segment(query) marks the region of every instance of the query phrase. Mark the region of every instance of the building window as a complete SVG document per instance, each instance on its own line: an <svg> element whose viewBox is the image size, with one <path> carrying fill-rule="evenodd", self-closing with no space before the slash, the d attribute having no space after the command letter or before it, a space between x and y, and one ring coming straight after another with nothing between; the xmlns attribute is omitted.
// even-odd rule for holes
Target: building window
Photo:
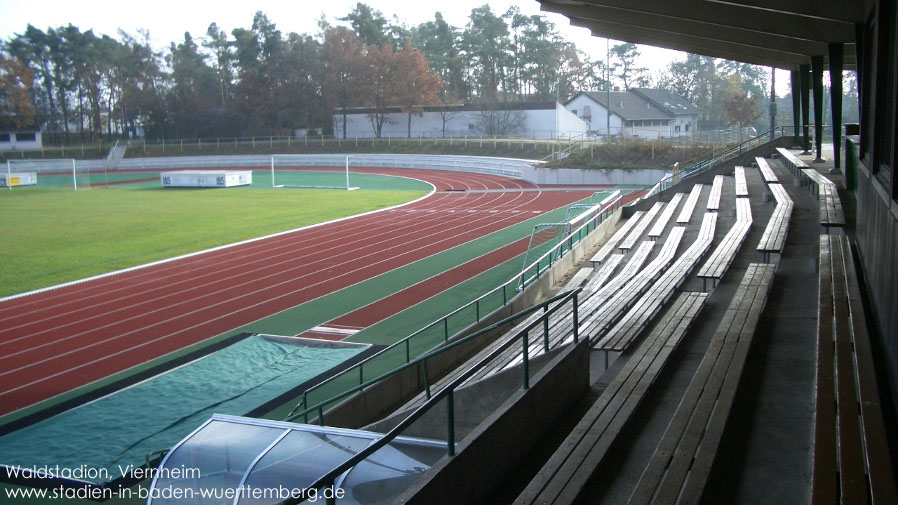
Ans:
<svg viewBox="0 0 898 505"><path fill-rule="evenodd" d="M574 115L578 115L578 110L576 109L572 109L571 111Z"/></svg>
<svg viewBox="0 0 898 505"><path fill-rule="evenodd" d="M11 138L9 133L0 133L0 142L10 142Z"/></svg>
<svg viewBox="0 0 898 505"><path fill-rule="evenodd" d="M36 139L36 134L32 132L21 132L16 134L16 139L19 141L35 141Z"/></svg>
<svg viewBox="0 0 898 505"><path fill-rule="evenodd" d="M690 123L686 123L685 126L685 132L689 132L690 130Z"/></svg>
<svg viewBox="0 0 898 505"><path fill-rule="evenodd" d="M679 133L681 130L681 129L680 125L675 125L674 129L675 133Z"/></svg>
<svg viewBox="0 0 898 505"><path fill-rule="evenodd" d="M591 118L591 107L589 106L584 106L583 111L583 117L586 118Z"/></svg>

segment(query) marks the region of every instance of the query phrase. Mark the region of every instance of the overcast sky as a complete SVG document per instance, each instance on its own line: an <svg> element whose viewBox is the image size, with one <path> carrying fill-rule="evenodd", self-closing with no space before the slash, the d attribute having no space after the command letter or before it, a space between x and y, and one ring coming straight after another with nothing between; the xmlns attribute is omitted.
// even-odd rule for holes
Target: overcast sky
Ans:
<svg viewBox="0 0 898 505"><path fill-rule="evenodd" d="M23 33L29 23L42 30L72 24L82 31L93 29L95 34L105 34L117 38L119 28L138 38L138 29L148 29L154 46L160 49L183 39L184 32L190 32L195 39L204 36L210 23L214 22L228 33L235 28L250 28L255 11L263 11L283 34L291 32L314 34L318 32L317 23L323 13L330 24L341 24L337 19L351 12L358 0L326 0L322 2L257 0L252 2L224 0L214 2L185 0L178 1L166 0L131 2L116 0L63 1L59 0L0 0L0 39L5 40L18 33ZM403 0L370 0L363 2L380 11L391 21L396 17L399 23L414 26L433 19L438 9L449 24L464 28L472 9L488 3L495 14L501 15L514 4L526 15L541 14L551 20L562 35L595 60L605 60L605 39L593 37L587 29L571 27L564 16L541 11L537 0L494 1L476 0L451 0L447 3ZM640 64L650 69L652 77L672 61L685 58L684 53L640 45L642 56ZM787 74L780 71L777 76L785 83Z"/></svg>

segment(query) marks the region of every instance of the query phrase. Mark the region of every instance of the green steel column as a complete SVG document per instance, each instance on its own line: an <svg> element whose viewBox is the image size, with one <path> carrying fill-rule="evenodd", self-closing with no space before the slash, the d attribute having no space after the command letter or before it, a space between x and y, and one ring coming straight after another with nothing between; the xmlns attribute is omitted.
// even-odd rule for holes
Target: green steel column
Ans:
<svg viewBox="0 0 898 505"><path fill-rule="evenodd" d="M830 88L832 119L834 158L834 165L835 169L841 169L841 147L842 105L843 85L842 78L844 45L841 43L832 43L828 44L829 52Z"/></svg>
<svg viewBox="0 0 898 505"><path fill-rule="evenodd" d="M802 116L803 136L802 147L805 151L801 154L809 154L809 141L810 101L810 86L811 82L810 73L810 65L800 65L801 96L802 110Z"/></svg>
<svg viewBox="0 0 898 505"><path fill-rule="evenodd" d="M822 77L823 71L823 55L811 56L812 64L812 72L814 96L815 130L815 145L816 153L815 162L823 162L822 153L823 119L823 81Z"/></svg>
<svg viewBox="0 0 898 505"><path fill-rule="evenodd" d="M793 115L793 126L794 144L796 147L800 143L801 107L800 101L801 93L801 87L800 74L798 70L791 70L791 86Z"/></svg>

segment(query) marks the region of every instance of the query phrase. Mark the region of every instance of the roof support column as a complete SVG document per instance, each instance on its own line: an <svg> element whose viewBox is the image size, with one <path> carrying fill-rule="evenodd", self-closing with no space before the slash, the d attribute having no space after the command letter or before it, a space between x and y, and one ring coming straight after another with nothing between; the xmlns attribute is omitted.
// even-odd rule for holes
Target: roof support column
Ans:
<svg viewBox="0 0 898 505"><path fill-rule="evenodd" d="M821 163L825 160L822 156L823 117L823 81L822 77L823 71L823 55L811 56L812 66L812 73L814 96L815 134L815 144L816 152L815 163Z"/></svg>
<svg viewBox="0 0 898 505"><path fill-rule="evenodd" d="M841 168L841 137L842 115L843 78L842 77L844 47L842 43L829 43L829 53L830 89L831 101L834 157L834 172Z"/></svg>
<svg viewBox="0 0 898 505"><path fill-rule="evenodd" d="M809 132L810 110L810 86L811 82L810 73L810 65L800 65L801 97L802 107L802 116L803 138L802 144L803 154L810 154Z"/></svg>
<svg viewBox="0 0 898 505"><path fill-rule="evenodd" d="M800 143L800 137L801 133L800 129L801 121L801 106L800 102L801 94L801 87L800 74L798 70L791 70L791 88L792 102L793 124L793 134L794 138L793 142L793 146L798 146Z"/></svg>

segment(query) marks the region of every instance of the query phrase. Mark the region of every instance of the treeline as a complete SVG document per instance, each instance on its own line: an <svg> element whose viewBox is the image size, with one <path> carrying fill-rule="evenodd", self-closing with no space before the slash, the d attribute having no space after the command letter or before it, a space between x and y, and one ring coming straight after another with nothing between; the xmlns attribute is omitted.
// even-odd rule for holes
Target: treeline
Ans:
<svg viewBox="0 0 898 505"><path fill-rule="evenodd" d="M465 27L450 26L437 11L433 20L412 27L388 21L384 14L361 2L335 26L321 18L317 34L282 33L264 13L257 12L249 28L237 28L228 33L213 23L201 37L188 34L161 51L151 46L147 30L135 35L121 32L114 38L70 25L44 30L32 26L0 44L0 121L18 126L39 125L50 131L130 136L143 135L149 139L288 135L298 128L308 128L314 133L333 134L333 113L353 107L371 107L372 134L378 135L383 116L376 111L388 106L400 106L411 116L419 104L566 99L578 91L604 89L609 70L613 85L624 89L634 86L662 87L679 93L701 109L704 128L757 123L763 116L769 69L691 55L683 62L676 61L655 75L637 65L640 53L634 44L618 44L611 49L611 62L592 60L558 34L553 24L542 16L525 16L515 7L504 13L494 13L487 4L472 10Z"/></svg>
<svg viewBox="0 0 898 505"><path fill-rule="evenodd" d="M515 8L499 16L487 5L474 9L465 28L452 27L436 12L434 20L412 27L390 23L382 13L360 3L341 20L349 26L334 26L321 19L319 34L282 33L264 13L255 14L251 27L235 29L229 34L213 23L201 38L185 33L184 39L160 51L152 47L146 30L135 35L119 32L118 39L68 26L43 30L32 26L3 43L2 73L4 78L3 116L16 118L18 123L37 123L52 131L87 131L99 134L135 135L140 131L148 138L209 137L284 134L301 127L331 134L333 110L346 107L400 105L413 114L415 104L482 100L547 99L569 95L573 90L601 86L596 74L600 66L588 61L541 16L524 16ZM377 133L377 117L373 117L372 128ZM30 103L20 103L26 94Z"/></svg>

